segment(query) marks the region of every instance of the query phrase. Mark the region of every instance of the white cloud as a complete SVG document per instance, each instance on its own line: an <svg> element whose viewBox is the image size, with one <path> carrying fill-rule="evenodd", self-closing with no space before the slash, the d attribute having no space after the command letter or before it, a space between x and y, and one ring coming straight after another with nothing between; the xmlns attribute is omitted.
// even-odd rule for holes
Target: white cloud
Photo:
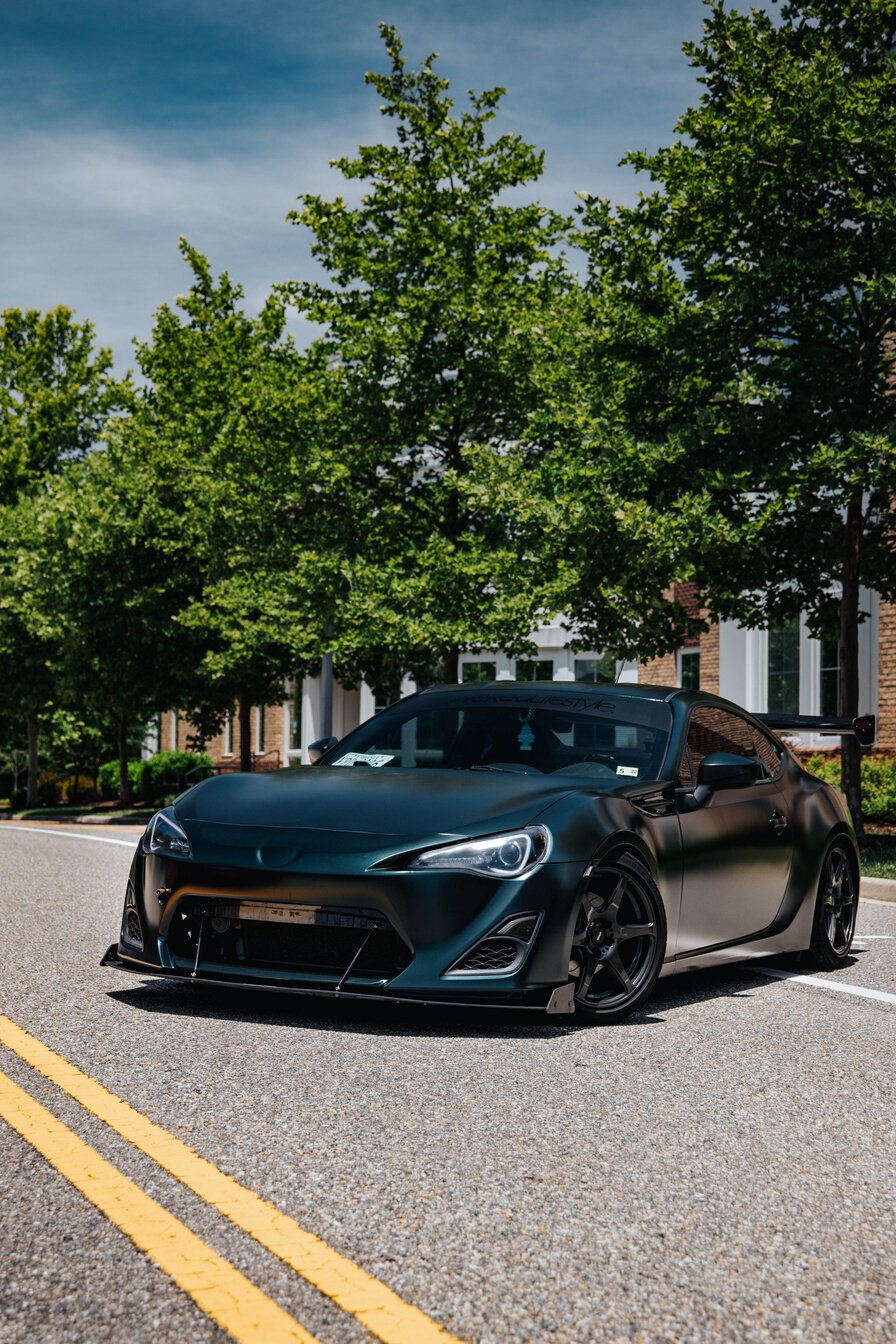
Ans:
<svg viewBox="0 0 896 1344"><path fill-rule="evenodd" d="M181 234L208 256L215 271L227 269L245 287L250 306L258 307L273 283L314 273L305 233L284 221L299 192L346 193L341 177L328 168L328 160L346 147L344 128L332 125L315 138L255 134L235 137L210 149L106 132L28 133L0 142L0 178L8 185L0 201L0 306L49 308L63 302L96 322L99 339L114 346L119 365L131 364L130 338L148 335L153 309L185 289L189 275L178 253L177 240Z"/></svg>
<svg viewBox="0 0 896 1344"><path fill-rule="evenodd" d="M354 195L361 189L327 168L329 160L386 137L393 124L379 117L376 95L362 88L363 70L384 65L375 23L383 16L379 0L266 0L267 36L276 32L285 52L302 53L315 77L290 106L259 98L265 64L259 57L255 90L222 90L221 117L216 124L204 102L192 116L160 102L158 120L130 126L113 119L112 104L84 102L77 121L63 117L62 104L29 99L17 105L31 125L17 129L14 117L0 145L0 306L48 308L64 302L95 322L101 342L113 345L120 366L134 364L129 340L149 334L153 310L185 289L189 276L176 247L181 234L208 256L215 271L226 269L244 286L250 306L258 307L274 282L316 274L305 231L287 225L284 218L301 192ZM399 25L411 65L436 48L460 110L468 87L509 86L495 131L513 130L547 151L545 177L529 192L560 211L571 212L580 189L631 201L640 183L616 162L628 148L668 141L675 116L693 96L693 75L678 50L682 38L698 28L702 0L666 0L646 6L656 21L645 25L645 4L556 3L543 6L543 22L537 22L538 5L526 5L526 21L514 24L515 7L504 0L485 7L463 0L454 5L392 0L389 17ZM233 0L191 0L192 12L231 30L257 22L251 12ZM77 89L78 71L66 67L34 87ZM180 0L154 0L162 23L166 4L180 12Z"/></svg>

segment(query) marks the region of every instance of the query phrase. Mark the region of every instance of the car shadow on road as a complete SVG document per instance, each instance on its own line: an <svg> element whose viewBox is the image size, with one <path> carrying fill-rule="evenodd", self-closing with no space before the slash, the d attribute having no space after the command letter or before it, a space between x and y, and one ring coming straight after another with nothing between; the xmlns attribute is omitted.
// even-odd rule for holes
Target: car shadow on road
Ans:
<svg viewBox="0 0 896 1344"><path fill-rule="evenodd" d="M335 1000L251 988L237 990L211 985L148 979L131 988L108 991L108 997L142 1012L187 1018L275 1025L307 1030L394 1036L537 1038L548 1039L596 1029L594 1025L565 1017L549 1018L539 1012L497 1008L381 1003L349 999ZM774 982L761 980L744 966L691 971L661 982L647 1003L623 1022L602 1030L662 1025L670 1015L706 1001L761 993Z"/></svg>

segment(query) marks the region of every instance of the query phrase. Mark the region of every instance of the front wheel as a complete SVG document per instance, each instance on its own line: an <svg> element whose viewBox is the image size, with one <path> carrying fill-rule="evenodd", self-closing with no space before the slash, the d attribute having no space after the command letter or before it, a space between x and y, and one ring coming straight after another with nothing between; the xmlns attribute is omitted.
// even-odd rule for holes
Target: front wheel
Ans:
<svg viewBox="0 0 896 1344"><path fill-rule="evenodd" d="M835 969L844 964L849 954L855 930L858 904L857 862L851 847L842 841L833 844L826 855L822 870L814 915L811 942L805 958L811 966L821 969Z"/></svg>
<svg viewBox="0 0 896 1344"><path fill-rule="evenodd" d="M648 868L632 857L624 855L610 863L596 866L590 873L577 918L570 951L569 973L575 984L574 995L577 1015L584 1020L608 1024L623 1020L651 993L662 966L666 944L666 922L662 900Z"/></svg>

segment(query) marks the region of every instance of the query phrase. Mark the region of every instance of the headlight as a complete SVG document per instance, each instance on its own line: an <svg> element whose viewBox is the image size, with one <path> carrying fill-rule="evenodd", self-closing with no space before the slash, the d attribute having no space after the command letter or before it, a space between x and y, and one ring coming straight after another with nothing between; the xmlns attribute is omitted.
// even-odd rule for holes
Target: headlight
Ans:
<svg viewBox="0 0 896 1344"><path fill-rule="evenodd" d="M157 813L151 820L143 837L143 848L145 853L152 854L160 853L178 857L191 857L192 852L188 838L176 819L172 808L168 807Z"/></svg>
<svg viewBox="0 0 896 1344"><path fill-rule="evenodd" d="M551 839L549 831L541 826L530 826L521 831L478 840L467 841L427 851L421 854L410 863L410 869L451 870L471 872L485 876L512 879L521 877L529 872L546 858L550 848Z"/></svg>

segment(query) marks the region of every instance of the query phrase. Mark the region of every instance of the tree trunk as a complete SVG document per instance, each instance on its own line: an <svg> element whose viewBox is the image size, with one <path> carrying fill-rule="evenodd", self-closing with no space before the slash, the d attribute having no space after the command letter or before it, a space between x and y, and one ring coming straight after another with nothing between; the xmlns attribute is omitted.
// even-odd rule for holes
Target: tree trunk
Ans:
<svg viewBox="0 0 896 1344"><path fill-rule="evenodd" d="M27 785L26 806L30 808L35 807L37 803L37 780L39 768L38 749L38 721L36 715L27 715L26 720L27 742Z"/></svg>
<svg viewBox="0 0 896 1344"><path fill-rule="evenodd" d="M240 734L240 772L252 772L251 714L252 704L251 699L247 691L243 690L238 695L238 715Z"/></svg>
<svg viewBox="0 0 896 1344"><path fill-rule="evenodd" d="M449 685L457 684L459 679L458 672L459 650L455 647L444 651L443 656L442 682Z"/></svg>
<svg viewBox="0 0 896 1344"><path fill-rule="evenodd" d="M119 716L118 725L118 741L120 784L120 802L123 807L130 807L132 803L132 795L129 771L128 748L128 735L129 723L127 711L123 711Z"/></svg>
<svg viewBox="0 0 896 1344"><path fill-rule="evenodd" d="M859 711L859 548L862 529L862 502L860 497L852 500L847 510L845 548L842 576L842 591L840 621L840 714L845 717L855 717ZM861 793L861 747L856 738L851 735L841 738L841 788L846 797L857 836L864 836Z"/></svg>

